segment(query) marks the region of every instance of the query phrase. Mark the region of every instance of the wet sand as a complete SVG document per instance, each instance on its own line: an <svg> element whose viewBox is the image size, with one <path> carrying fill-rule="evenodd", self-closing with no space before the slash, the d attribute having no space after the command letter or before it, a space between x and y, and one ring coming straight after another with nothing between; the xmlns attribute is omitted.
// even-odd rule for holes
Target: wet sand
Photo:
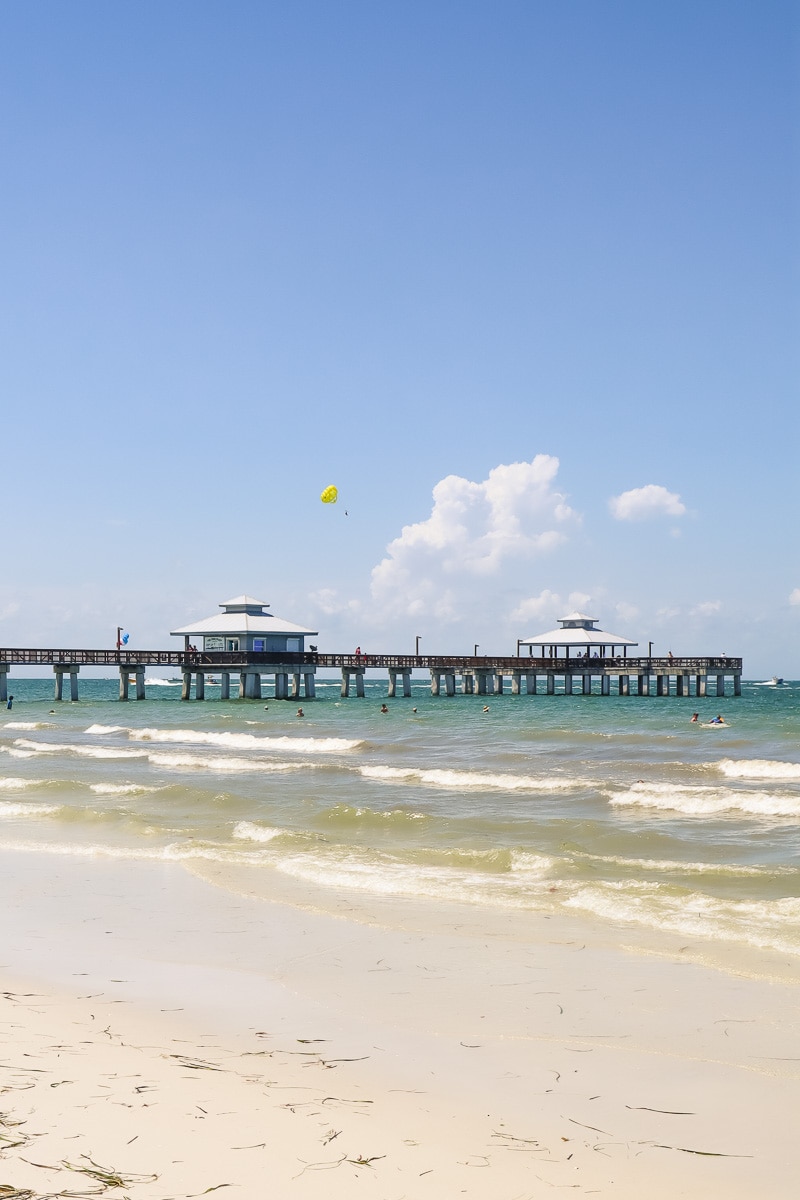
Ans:
<svg viewBox="0 0 800 1200"><path fill-rule="evenodd" d="M231 894L172 865L78 859L6 852L0 874L3 1049L0 1055L2 1173L0 1182L41 1195L95 1188L146 1200L214 1194L350 1198L355 1190L382 1200L458 1196L518 1200L565 1188L574 1194L629 1198L794 1197L800 1160L796 1131L800 1078L797 992L779 961L771 979L712 969L688 960L680 947L659 956L594 943L583 925L549 917L504 926L455 906L423 911L409 905L394 928L370 924Z"/></svg>

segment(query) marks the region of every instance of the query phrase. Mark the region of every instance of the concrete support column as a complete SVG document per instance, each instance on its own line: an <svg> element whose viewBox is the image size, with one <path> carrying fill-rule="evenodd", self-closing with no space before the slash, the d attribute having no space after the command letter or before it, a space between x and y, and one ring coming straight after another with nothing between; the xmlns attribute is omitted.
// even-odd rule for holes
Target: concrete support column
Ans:
<svg viewBox="0 0 800 1200"><path fill-rule="evenodd" d="M127 667L121 667L119 669L120 678L119 693L119 701L128 701L129 697L129 671ZM56 699L60 699L58 695Z"/></svg>
<svg viewBox="0 0 800 1200"><path fill-rule="evenodd" d="M397 671L393 668L389 667L388 698L395 698L396 692Z"/></svg>
<svg viewBox="0 0 800 1200"><path fill-rule="evenodd" d="M477 693L480 695L486 695L488 690L487 685L487 675L483 672L477 672Z"/></svg>
<svg viewBox="0 0 800 1200"><path fill-rule="evenodd" d="M195 673L195 698L199 701L205 699L205 674L202 670Z"/></svg>
<svg viewBox="0 0 800 1200"><path fill-rule="evenodd" d="M573 693L573 675L569 673L565 675L565 694L572 695Z"/></svg>
<svg viewBox="0 0 800 1200"><path fill-rule="evenodd" d="M221 694L220 696L221 700L228 701L230 698L230 672L225 671L222 672L220 677L221 685Z"/></svg>
<svg viewBox="0 0 800 1200"><path fill-rule="evenodd" d="M54 666L55 682L55 699L60 702L63 698L63 680L64 674L68 673L70 680L70 697L71 701L76 701L79 699L78 688L78 679L79 665L74 663L68 664L58 664Z"/></svg>
<svg viewBox="0 0 800 1200"><path fill-rule="evenodd" d="M582 678L583 678L583 682L582 691L584 695L591 694L592 686L592 676L589 674L584 674Z"/></svg>
<svg viewBox="0 0 800 1200"><path fill-rule="evenodd" d="M547 673L547 694L552 696L555 692L555 674L549 670Z"/></svg>
<svg viewBox="0 0 800 1200"><path fill-rule="evenodd" d="M403 696L406 698L410 698L412 693L411 690L411 670L404 670L402 674L403 688Z"/></svg>
<svg viewBox="0 0 800 1200"><path fill-rule="evenodd" d="M733 677L734 696L741 696L741 675L736 673Z"/></svg>
<svg viewBox="0 0 800 1200"><path fill-rule="evenodd" d="M601 677L601 695L606 696L610 696L610 676L604 673Z"/></svg>
<svg viewBox="0 0 800 1200"><path fill-rule="evenodd" d="M288 673L283 671L276 671L274 677L274 694L276 700L289 700L289 690ZM252 676L253 679L258 681L259 695L260 699L260 674Z"/></svg>
<svg viewBox="0 0 800 1200"><path fill-rule="evenodd" d="M716 675L716 694L719 698L725 695L725 676L720 674Z"/></svg>
<svg viewBox="0 0 800 1200"><path fill-rule="evenodd" d="M9 667L9 664L2 663L0 666L0 701L7 703L8 697L8 687L7 683Z"/></svg>
<svg viewBox="0 0 800 1200"><path fill-rule="evenodd" d="M344 698L349 697L350 681L350 672L343 666L342 671L341 696Z"/></svg>
<svg viewBox="0 0 800 1200"><path fill-rule="evenodd" d="M474 694L475 688L475 677L473 674L465 673L462 677L462 686L464 694Z"/></svg>
<svg viewBox="0 0 800 1200"><path fill-rule="evenodd" d="M495 695L502 695L504 691L504 678L502 674L496 673L494 676L494 686L493 691Z"/></svg>
<svg viewBox="0 0 800 1200"><path fill-rule="evenodd" d="M695 682L695 693L697 697L705 697L707 693L707 676L697 674Z"/></svg>
<svg viewBox="0 0 800 1200"><path fill-rule="evenodd" d="M517 671L513 671L511 677L511 689L512 695L519 695L521 691L521 672Z"/></svg>
<svg viewBox="0 0 800 1200"><path fill-rule="evenodd" d="M526 684L526 693L529 695L535 695L537 691L537 677L535 672L525 672Z"/></svg>
<svg viewBox="0 0 800 1200"><path fill-rule="evenodd" d="M299 699L301 695L300 678L300 672L292 672L291 697L294 700Z"/></svg>
<svg viewBox="0 0 800 1200"><path fill-rule="evenodd" d="M145 689L145 672L144 667L137 667L135 675L136 701L143 700L146 698Z"/></svg>
<svg viewBox="0 0 800 1200"><path fill-rule="evenodd" d="M440 684L441 682L439 673L433 669L430 669L431 685L431 694L434 696L439 696L440 692Z"/></svg>
<svg viewBox="0 0 800 1200"><path fill-rule="evenodd" d="M630 693L630 677L627 675L619 675L619 695L624 696L628 696Z"/></svg>
<svg viewBox="0 0 800 1200"><path fill-rule="evenodd" d="M648 672L647 674L640 674L638 677L638 696L649 696L650 692L650 676Z"/></svg>
<svg viewBox="0 0 800 1200"><path fill-rule="evenodd" d="M364 685L365 679L365 670L361 670L356 673L356 696L363 699L365 695Z"/></svg>
<svg viewBox="0 0 800 1200"><path fill-rule="evenodd" d="M688 694L687 679L688 677L681 673L676 675L676 696L683 696Z"/></svg>
<svg viewBox="0 0 800 1200"><path fill-rule="evenodd" d="M242 696L247 699L261 699L261 679L260 672L256 672L249 670L242 673L243 687ZM276 674L276 698L285 698L285 695L281 697L278 693L278 677Z"/></svg>
<svg viewBox="0 0 800 1200"><path fill-rule="evenodd" d="M456 691L456 678L455 673L451 671L446 671L444 676L446 695L450 697L454 696Z"/></svg>
<svg viewBox="0 0 800 1200"><path fill-rule="evenodd" d="M304 691L306 700L315 698L315 675L313 671L311 672L305 672L303 676L304 684Z"/></svg>
<svg viewBox="0 0 800 1200"><path fill-rule="evenodd" d="M245 698L247 686L247 674L242 670L239 675L239 699Z"/></svg>
<svg viewBox="0 0 800 1200"><path fill-rule="evenodd" d="M657 696L662 696L669 695L669 675L657 674L656 679L656 692Z"/></svg>
<svg viewBox="0 0 800 1200"><path fill-rule="evenodd" d="M186 670L182 672L182 684L181 701L188 701L191 696L191 680L192 678L191 671Z"/></svg>

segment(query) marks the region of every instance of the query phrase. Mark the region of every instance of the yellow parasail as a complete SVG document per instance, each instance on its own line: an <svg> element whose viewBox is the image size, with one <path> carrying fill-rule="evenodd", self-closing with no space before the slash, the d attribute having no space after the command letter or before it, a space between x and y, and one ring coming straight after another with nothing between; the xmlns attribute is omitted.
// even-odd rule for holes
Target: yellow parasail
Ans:
<svg viewBox="0 0 800 1200"><path fill-rule="evenodd" d="M320 496L321 501L326 504L332 504L337 502L338 496L338 489L332 485L328 485L322 492Z"/></svg>

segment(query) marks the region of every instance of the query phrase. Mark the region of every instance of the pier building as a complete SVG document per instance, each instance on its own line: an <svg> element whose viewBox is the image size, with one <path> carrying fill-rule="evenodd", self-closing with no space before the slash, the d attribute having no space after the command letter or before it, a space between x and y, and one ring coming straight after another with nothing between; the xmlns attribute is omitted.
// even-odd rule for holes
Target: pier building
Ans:
<svg viewBox="0 0 800 1200"><path fill-rule="evenodd" d="M239 676L239 696L259 700L262 695L262 674L274 676L275 699L300 698L302 681L304 697L313 698L315 694L314 678L316 667L304 654L306 637L317 636L317 632L297 625L266 611L269 605L246 594L219 604L223 611L173 631L170 635L184 637L183 699L190 699L192 674L195 678L195 697L203 700L208 659L220 653L242 655L237 665ZM212 669L220 675L222 700L230 697L230 671L224 664ZM199 638L202 642L202 657L196 643Z"/></svg>

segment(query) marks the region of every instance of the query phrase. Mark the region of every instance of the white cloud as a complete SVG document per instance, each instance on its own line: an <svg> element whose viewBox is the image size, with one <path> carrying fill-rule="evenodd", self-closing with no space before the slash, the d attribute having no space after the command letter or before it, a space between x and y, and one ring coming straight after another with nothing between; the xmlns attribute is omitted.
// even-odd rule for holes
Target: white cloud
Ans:
<svg viewBox="0 0 800 1200"><path fill-rule="evenodd" d="M800 605L800 588L796 588L790 593L789 600L789 604L794 606L796 605Z"/></svg>
<svg viewBox="0 0 800 1200"><path fill-rule="evenodd" d="M371 593L386 614L429 615L448 620L458 617L482 581L499 575L504 567L524 564L551 551L567 539L564 529L579 519L553 485L559 466L558 458L539 454L530 462L498 465L490 471L487 479L479 483L451 474L433 488L433 506L429 518L403 528L401 535L389 544L386 557L372 570Z"/></svg>
<svg viewBox="0 0 800 1200"><path fill-rule="evenodd" d="M511 614L511 619L514 623L533 620L542 621L548 617L554 622L557 612L561 610L562 604L559 595L545 588L538 595L524 599Z"/></svg>
<svg viewBox="0 0 800 1200"><path fill-rule="evenodd" d="M689 616L707 616L717 614L721 609L723 604L719 601L707 601L695 605L689 612Z"/></svg>
<svg viewBox="0 0 800 1200"><path fill-rule="evenodd" d="M631 621L639 616L639 608L632 604L625 602L618 602L615 606L616 615L623 621Z"/></svg>
<svg viewBox="0 0 800 1200"><path fill-rule="evenodd" d="M358 600L341 598L335 588L323 588L308 594L308 600L315 610L327 616L349 612L357 612L361 606Z"/></svg>
<svg viewBox="0 0 800 1200"><path fill-rule="evenodd" d="M678 494L670 492L661 485L649 484L642 487L632 489L610 499L609 504L613 516L619 520L637 521L665 515L672 516L681 516L685 514L686 509Z"/></svg>

